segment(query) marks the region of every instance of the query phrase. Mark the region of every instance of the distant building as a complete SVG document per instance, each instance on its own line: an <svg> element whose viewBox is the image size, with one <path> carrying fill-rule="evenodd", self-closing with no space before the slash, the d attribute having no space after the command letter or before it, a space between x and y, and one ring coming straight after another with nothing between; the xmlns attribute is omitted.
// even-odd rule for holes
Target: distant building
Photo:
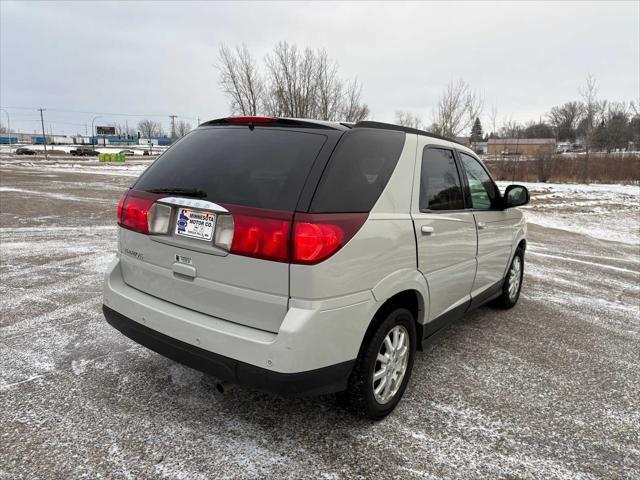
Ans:
<svg viewBox="0 0 640 480"><path fill-rule="evenodd" d="M164 136L160 137L147 138L141 137L138 141L138 145L153 145L166 146L171 145L172 141L169 137Z"/></svg>
<svg viewBox="0 0 640 480"><path fill-rule="evenodd" d="M453 140L465 146L470 147L470 137L457 136L453 138Z"/></svg>
<svg viewBox="0 0 640 480"><path fill-rule="evenodd" d="M481 141L483 142L473 142L470 146L476 153L480 155L487 154L488 152L488 142Z"/></svg>
<svg viewBox="0 0 640 480"><path fill-rule="evenodd" d="M91 137L90 142L99 145L129 145L138 143L138 139L134 137L121 136L113 135L107 135L105 136L101 135Z"/></svg>
<svg viewBox="0 0 640 480"><path fill-rule="evenodd" d="M0 137L0 144L13 144L18 143L18 137L13 134L1 134Z"/></svg>
<svg viewBox="0 0 640 480"><path fill-rule="evenodd" d="M526 155L549 154L554 154L556 150L556 140L553 138L531 139L521 139L513 138L507 139L491 138L488 142L488 155Z"/></svg>

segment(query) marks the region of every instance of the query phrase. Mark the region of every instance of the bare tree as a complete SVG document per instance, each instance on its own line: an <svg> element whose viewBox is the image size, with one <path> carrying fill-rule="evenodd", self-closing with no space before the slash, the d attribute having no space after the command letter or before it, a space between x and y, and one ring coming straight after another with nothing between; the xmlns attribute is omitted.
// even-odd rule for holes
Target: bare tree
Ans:
<svg viewBox="0 0 640 480"><path fill-rule="evenodd" d="M598 90L597 82L591 74L588 74L584 86L578 90L583 102L584 116L580 126L584 137L584 143L586 155L583 165L582 177L585 182L589 175L589 155L594 139L598 118L604 107L605 103L598 100Z"/></svg>
<svg viewBox="0 0 640 480"><path fill-rule="evenodd" d="M582 104L576 101L571 101L558 106L553 106L547 116L550 124L554 130L558 140L567 140L574 141L576 136L576 130L581 119L584 111Z"/></svg>
<svg viewBox="0 0 640 480"><path fill-rule="evenodd" d="M115 124L115 131L117 136L122 137L130 136L132 137L136 135L135 129L122 124Z"/></svg>
<svg viewBox="0 0 640 480"><path fill-rule="evenodd" d="M348 84L344 97L340 115L344 121L351 122L356 122L367 119L370 114L370 110L367 104L361 102L362 85L356 78Z"/></svg>
<svg viewBox="0 0 640 480"><path fill-rule="evenodd" d="M191 124L183 120L179 120L176 124L176 134L178 138L180 138L184 136L192 130L192 128Z"/></svg>
<svg viewBox="0 0 640 480"><path fill-rule="evenodd" d="M530 121L525 124L522 134L523 138L527 139L554 138L554 132L552 127L548 124L542 121Z"/></svg>
<svg viewBox="0 0 640 480"><path fill-rule="evenodd" d="M319 85L318 76L318 64L315 53L309 47L301 51L296 46L284 41L275 46L273 52L266 57L267 80L269 90L268 95L269 99L265 105L270 115L300 118L312 118L316 110L317 94Z"/></svg>
<svg viewBox="0 0 640 480"><path fill-rule="evenodd" d="M325 50L314 51L308 48L301 51L297 47L281 41L266 58L268 90L264 105L265 111L270 115L303 118L318 118L326 120L360 121L369 115L369 107L361 102L362 84L356 79L345 84L337 75L338 68L337 63L330 61Z"/></svg>
<svg viewBox="0 0 640 480"><path fill-rule="evenodd" d="M594 146L604 150L608 153L615 149L622 148L627 148L630 136L628 129L633 106L625 102L609 102L605 109L602 113L594 134Z"/></svg>
<svg viewBox="0 0 640 480"><path fill-rule="evenodd" d="M344 86L342 81L338 76L338 66L336 62L329 61L326 51L323 49L318 52L317 57L317 97L316 101L317 113L317 118L324 120L332 120L340 117L344 94Z"/></svg>
<svg viewBox="0 0 640 480"><path fill-rule="evenodd" d="M449 83L440 97L434 117L434 122L439 134L450 137L454 137L459 135L464 131L470 129L475 118L480 117L483 109L483 99L479 92L472 90L470 86L462 78L456 81Z"/></svg>
<svg viewBox="0 0 640 480"><path fill-rule="evenodd" d="M161 123L153 120L144 119L139 121L137 126L140 133L142 137L147 139L161 136L164 134Z"/></svg>
<svg viewBox="0 0 640 480"><path fill-rule="evenodd" d="M598 121L598 117L605 107L604 103L598 100L598 88L596 79L589 73L586 79L585 85L579 89L580 95L583 101L584 117L582 124L582 129L584 134L585 146L585 150L588 157L593 140L593 135Z"/></svg>
<svg viewBox="0 0 640 480"><path fill-rule="evenodd" d="M397 124L403 126L417 129L421 129L423 124L422 120L417 114L413 114L407 111L398 110L395 114L395 120Z"/></svg>
<svg viewBox="0 0 640 480"><path fill-rule="evenodd" d="M494 135L498 134L497 133L497 125L498 109L496 104L492 105L492 106L489 114L491 123L491 129L492 127L491 133Z"/></svg>
<svg viewBox="0 0 640 480"><path fill-rule="evenodd" d="M224 91L230 97L232 112L244 115L264 114L281 117L316 118L327 120L340 120L355 121L365 118L369 115L369 107L361 101L362 86L357 79L347 83L339 77L337 62L331 60L325 50L300 49L295 45L280 41L265 58L264 74L261 73L245 45L233 49L220 45L219 56L220 84Z"/></svg>
<svg viewBox="0 0 640 480"><path fill-rule="evenodd" d="M219 49L218 68L220 72L219 84L231 99L231 112L248 116L252 116L258 113L264 92L264 81L260 75L254 58L244 44L236 46L233 50L221 43Z"/></svg>
<svg viewBox="0 0 640 480"><path fill-rule="evenodd" d="M508 118L503 121L502 125L498 131L499 137L504 138L511 138L509 139L518 138L522 138L523 134L524 126L519 123L511 118Z"/></svg>

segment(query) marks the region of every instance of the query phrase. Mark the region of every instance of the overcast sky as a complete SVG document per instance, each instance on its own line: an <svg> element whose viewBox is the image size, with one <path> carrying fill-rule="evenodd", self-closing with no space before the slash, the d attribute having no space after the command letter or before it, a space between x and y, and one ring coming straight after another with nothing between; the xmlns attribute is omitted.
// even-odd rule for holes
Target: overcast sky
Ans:
<svg viewBox="0 0 640 480"><path fill-rule="evenodd" d="M439 94L448 82L460 77L485 94L485 126L491 106L497 104L499 121L508 118L522 121L542 117L551 106L577 98L579 88L588 72L596 76L603 99L631 101L640 98L640 2L502 3L314 3L128 2L12 2L0 0L0 106L10 113L12 128L28 132L40 129L37 107L45 107L45 125L56 133L83 133L95 114L62 112L58 110L154 115L167 126L169 114L176 114L193 122L228 115L228 100L218 87L217 52L220 41L231 45L244 42L260 60L280 40L326 50L339 63L343 77L358 77L363 83L363 96L376 121L393 121L396 109L413 111L429 123ZM95 124L122 123L133 125L142 117L103 115ZM3 110L0 115L3 123L7 120Z"/></svg>

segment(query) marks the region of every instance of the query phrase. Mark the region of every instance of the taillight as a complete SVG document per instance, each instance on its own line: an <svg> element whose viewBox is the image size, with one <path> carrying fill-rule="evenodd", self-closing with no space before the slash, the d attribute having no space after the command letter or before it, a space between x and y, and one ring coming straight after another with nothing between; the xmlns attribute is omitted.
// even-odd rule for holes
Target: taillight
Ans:
<svg viewBox="0 0 640 480"><path fill-rule="evenodd" d="M348 242L362 226L368 215L364 213L309 214L296 213L295 218L293 234L292 263L305 264L316 264L332 256Z"/></svg>
<svg viewBox="0 0 640 480"><path fill-rule="evenodd" d="M349 241L362 226L369 214L363 213L310 214L296 213L294 218L292 213L279 211L267 210L229 205L225 205L233 215L233 237L230 249L230 253L251 257L300 264L316 264L332 256Z"/></svg>
<svg viewBox="0 0 640 480"><path fill-rule="evenodd" d="M149 213L156 200L163 196L159 194L154 194L142 191L131 190L122 198L118 207L118 224L123 227L143 234L156 233L160 233L154 231L153 226L155 222L152 222L152 230L150 233L149 224ZM168 220L166 224L168 227Z"/></svg>
<svg viewBox="0 0 640 480"><path fill-rule="evenodd" d="M289 241L291 225L292 213L236 206L226 206L233 215L233 237L230 250L231 253L258 258L285 262L289 261Z"/></svg>
<svg viewBox="0 0 640 480"><path fill-rule="evenodd" d="M121 224L123 205L126 199L127 195L127 193L125 193L121 198L118 204L117 209L117 220L118 224Z"/></svg>

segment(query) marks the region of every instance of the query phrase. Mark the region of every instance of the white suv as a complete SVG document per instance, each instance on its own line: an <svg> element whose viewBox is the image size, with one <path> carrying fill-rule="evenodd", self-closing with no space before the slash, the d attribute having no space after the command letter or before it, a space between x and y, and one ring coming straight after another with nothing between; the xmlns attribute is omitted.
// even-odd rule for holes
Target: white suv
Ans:
<svg viewBox="0 0 640 480"><path fill-rule="evenodd" d="M147 169L118 204L118 256L106 273L103 311L108 322L131 339L159 353L225 381L281 394L310 395L344 391L350 405L371 418L382 418L395 408L409 381L415 354L436 332L471 309L488 302L507 309L517 302L522 281L526 228L522 213L512 208L529 202L526 187L511 185L502 196L488 172L470 149L449 140L418 130L369 121L350 124L306 120L256 117L234 117L207 122L174 144Z"/></svg>

